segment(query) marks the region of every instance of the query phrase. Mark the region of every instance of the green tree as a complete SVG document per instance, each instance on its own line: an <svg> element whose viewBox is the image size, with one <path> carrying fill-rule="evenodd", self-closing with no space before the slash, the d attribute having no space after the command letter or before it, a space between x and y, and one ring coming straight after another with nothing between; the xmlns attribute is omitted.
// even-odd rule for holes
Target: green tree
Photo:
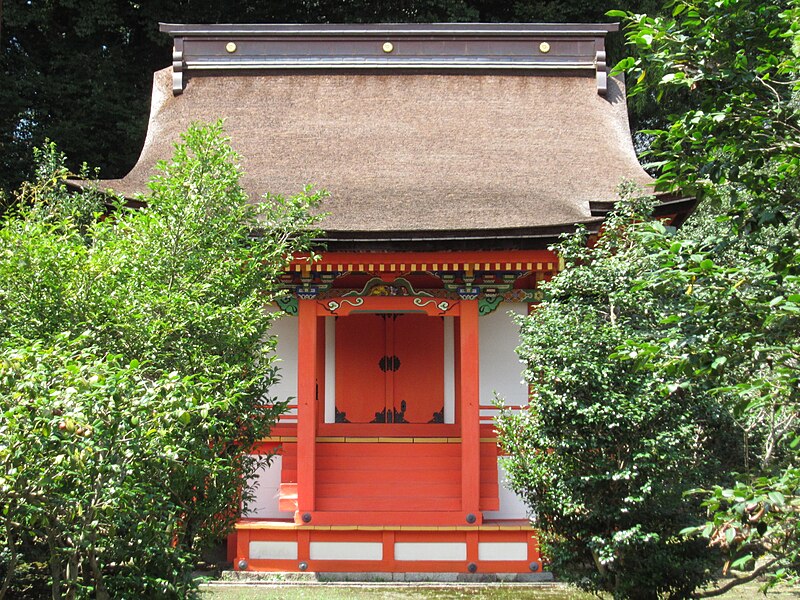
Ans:
<svg viewBox="0 0 800 600"><path fill-rule="evenodd" d="M745 580L769 572L777 579L797 576L799 559L797 509L799 505L797 464L800 339L800 124L800 4L795 0L772 1L724 0L720 2L675 2L670 17L629 16L628 41L637 48L638 57L622 63L638 81L631 93L654 89L663 97L678 95L688 98L693 109L670 117L667 128L653 131L652 159L661 165L660 185L665 189L684 188L703 199L722 225L712 236L700 237L689 231L679 245L652 244L660 267L643 278L643 284L655 290L664 285L686 286L686 308L665 328L658 343L641 350L638 360L689 391L698 387L712 388L747 432L749 461L741 465L735 486L717 485L706 495L710 521L696 531L727 552L729 564L753 569Z"/></svg>
<svg viewBox="0 0 800 600"><path fill-rule="evenodd" d="M566 269L546 286L546 299L522 322L520 355L527 365L526 379L533 390L529 409L519 414L505 412L498 421L500 441L509 454L506 465L515 489L533 510L545 552L555 573L592 592L611 592L615 598L684 598L711 578L715 557L702 541L682 538L680 531L703 522L700 501L687 501L682 494L690 486L708 485L730 466L738 447L735 422L710 394L674 389L667 395L660 374L637 369L634 363L613 359L619 347L633 340L644 345L657 338L664 305L684 294L680 288L653 290L635 285L643 273L658 267L643 242L650 234L669 239L675 231L648 219L653 199L635 199L638 192L627 185L616 211L608 219L602 236L589 248L585 231L570 236L557 247Z"/></svg>
<svg viewBox="0 0 800 600"><path fill-rule="evenodd" d="M684 535L668 543L678 564L695 566L719 556L718 567L750 569L749 573L695 595L713 597L738 584L769 572L772 582L797 575L798 563L798 368L800 356L800 206L798 101L800 97L800 4L796 1L723 0L672 3L669 16L649 16L613 11L611 15L628 19L627 39L637 54L618 65L635 81L629 93L654 97L665 107L690 107L666 116L666 127L645 132L653 140L647 155L659 172L658 188L695 194L701 202L697 212L678 233L639 213L619 229L616 217L594 248L577 251L575 243L562 247L569 267L549 288L553 297L523 325L523 351L537 395L527 416L532 432L517 439L506 425L504 434L527 453L528 461L513 459L518 488L527 495L541 522L559 543L577 531L586 546L617 535L622 512L629 513L628 501L618 497L610 512L618 516L598 525L591 511L575 500L597 476L589 450L578 463L560 452L596 438L597 409L584 409L586 389L626 417L626 402L650 415L660 399L672 408L670 419L687 413L699 436L693 446L702 464L675 463L672 451L690 447L688 438L653 455L653 470L666 475L675 464L683 464L684 479L664 482L689 493L681 502L684 514L669 525L687 524ZM657 420L652 431L641 432L628 422L615 439L627 440L632 429L642 441L681 432L680 422ZM559 442L555 430L546 430L550 413L574 417L567 442ZM580 340L601 345L602 350L571 351L579 376L557 357ZM546 465L551 486L565 495L568 514L549 498L544 476L536 475L540 465ZM587 570L554 552L554 559L576 579ZM723 449L732 430L741 441L742 454ZM662 587L660 594L687 593L703 579L686 577L683 593ZM548 330L536 327L558 304L563 316L554 313ZM619 593L624 597L648 597L641 587ZM692 526L699 500L705 512L703 521ZM715 415L715 419L696 421L697 412ZM604 313L596 298L609 297ZM616 562L628 578L630 565ZM612 306L630 310L615 317ZM586 318L570 322L577 310ZM724 451L733 464L718 460ZM657 516L674 514L659 507ZM567 550L583 548L577 540ZM554 357L555 368L544 361Z"/></svg>
<svg viewBox="0 0 800 600"><path fill-rule="evenodd" d="M39 178L21 189L18 210L6 217L0 230L0 464L5 574L7 589L17 565L44 556L49 563L52 597L123 596L184 597L194 589L189 573L200 551L229 531L238 514L236 499L247 500L252 492L243 485L259 465L249 452L255 442L267 435L286 402L269 396L269 386L277 378L269 329L275 315L263 309L279 292L277 280L289 255L308 248L317 218L308 212L322 196L308 192L289 198L269 196L253 206L239 185L240 169L219 125L191 128L150 185L143 209L128 209L118 203L108 215L98 192L69 192L63 158L51 145L40 156Z"/></svg>

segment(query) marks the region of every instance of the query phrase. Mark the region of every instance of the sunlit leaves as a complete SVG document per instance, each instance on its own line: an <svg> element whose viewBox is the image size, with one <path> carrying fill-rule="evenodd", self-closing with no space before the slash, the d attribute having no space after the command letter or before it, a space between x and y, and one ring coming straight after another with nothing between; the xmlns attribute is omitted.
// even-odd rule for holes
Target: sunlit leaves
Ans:
<svg viewBox="0 0 800 600"><path fill-rule="evenodd" d="M244 485L260 463L249 452L255 442L267 435L287 399L270 399L269 387L276 377L270 326L276 316L263 308L277 294L277 278L290 254L306 250L317 220L308 211L323 196L309 190L289 199L272 195L263 207L252 205L240 187L238 161L217 124L192 127L152 184L143 209L128 209L118 201L108 215L98 192L76 193L68 190L63 159L50 145L42 155L40 178L22 187L19 213L6 217L0 230L0 458L5 520L0 520L0 539L6 547L4 557L16 554L24 561L49 556L55 596L184 597L194 589L189 573L200 550L230 530L240 500L246 501L253 492Z"/></svg>
<svg viewBox="0 0 800 600"><path fill-rule="evenodd" d="M784 509L797 501L795 433L799 416L800 321L798 276L800 269L800 180L798 94L800 88L799 5L796 0L721 0L713 2L674 2L671 18L628 14L628 41L639 55L617 66L634 77L631 94L655 93L664 98L679 94L691 109L669 116L665 128L652 131L650 158L660 166L660 188L699 194L706 203L694 225L680 234L680 242L651 238L646 243L659 266L643 276L638 286L658 291L678 286L685 288L680 319L663 318L660 338L645 344L628 339L620 356L636 352L638 364L673 380L668 389L709 390L740 424L748 451L732 485L719 484L705 496L710 521L693 530L727 553L731 566L752 568L756 559L762 560L754 574L767 573L782 579L797 575L798 548L795 509Z"/></svg>
<svg viewBox="0 0 800 600"><path fill-rule="evenodd" d="M530 408L521 414L503 413L498 423L501 440L509 455L506 463L515 488L530 506L556 573L590 590L611 592L620 599L655 595L684 597L710 577L713 561L699 541L681 539L679 532L689 524L701 525L703 513L698 500L687 502L682 495L686 485L710 485L723 463L737 454L732 420L708 393L688 393L683 384L639 368L648 348L658 349L661 329L681 317L685 295L683 281L669 282L657 289L639 284L642 275L659 268L660 255L646 245L657 241L675 254L684 249L673 229L648 218L653 200L636 198L637 191L627 186L615 212L608 219L602 236L588 247L582 234L567 237L558 248L567 268L547 285L548 297L521 324L520 354L527 366L526 378L532 389Z"/></svg>

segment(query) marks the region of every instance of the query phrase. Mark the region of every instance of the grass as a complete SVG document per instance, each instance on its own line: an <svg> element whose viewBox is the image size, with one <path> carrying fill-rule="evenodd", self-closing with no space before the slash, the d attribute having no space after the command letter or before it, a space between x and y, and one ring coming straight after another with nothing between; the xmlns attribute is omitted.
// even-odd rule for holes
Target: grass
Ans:
<svg viewBox="0 0 800 600"><path fill-rule="evenodd" d="M337 600L437 600L461 599L476 600L529 600L533 599L552 600L592 600L596 597L559 584L526 585L522 584L484 584L480 585L450 584L369 584L361 585L339 584L268 584L263 583L252 586L232 585L206 587L203 592L202 600L310 600L314 599ZM751 583L739 587L719 598L723 600L753 600L763 596L759 591L759 584ZM781 588L768 592L766 600L800 600L800 592L795 588Z"/></svg>

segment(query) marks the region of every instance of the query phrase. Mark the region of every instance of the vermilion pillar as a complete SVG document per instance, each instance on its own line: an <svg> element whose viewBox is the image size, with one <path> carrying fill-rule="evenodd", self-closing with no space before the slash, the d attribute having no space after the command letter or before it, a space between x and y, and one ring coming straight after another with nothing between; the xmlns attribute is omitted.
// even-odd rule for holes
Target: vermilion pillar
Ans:
<svg viewBox="0 0 800 600"><path fill-rule="evenodd" d="M298 399L297 436L297 491L298 513L295 520L301 521L303 513L312 513L315 508L315 453L317 418L316 387L318 330L315 300L302 300L298 301Z"/></svg>
<svg viewBox="0 0 800 600"><path fill-rule="evenodd" d="M480 424L479 401L479 359L478 300L461 300L460 305L459 329L460 383L460 404L462 467L462 509L466 515L474 514L476 524L483 520L479 511L480 491Z"/></svg>

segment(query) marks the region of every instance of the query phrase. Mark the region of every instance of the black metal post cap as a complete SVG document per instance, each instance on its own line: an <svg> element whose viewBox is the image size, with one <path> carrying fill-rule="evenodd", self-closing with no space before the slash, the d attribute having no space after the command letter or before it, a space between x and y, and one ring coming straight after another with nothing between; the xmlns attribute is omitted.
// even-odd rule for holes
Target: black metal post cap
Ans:
<svg viewBox="0 0 800 600"><path fill-rule="evenodd" d="M468 564L467 568L470 573L475 573L477 570L477 564L473 562L472 562Z"/></svg>
<svg viewBox="0 0 800 600"><path fill-rule="evenodd" d="M311 522L312 518L312 516L310 513L306 512L305 514L304 512L301 518L304 523L308 523Z"/></svg>
<svg viewBox="0 0 800 600"><path fill-rule="evenodd" d="M477 519L475 515L471 513L468 513L466 517L466 522L470 524L471 524L475 523Z"/></svg>

